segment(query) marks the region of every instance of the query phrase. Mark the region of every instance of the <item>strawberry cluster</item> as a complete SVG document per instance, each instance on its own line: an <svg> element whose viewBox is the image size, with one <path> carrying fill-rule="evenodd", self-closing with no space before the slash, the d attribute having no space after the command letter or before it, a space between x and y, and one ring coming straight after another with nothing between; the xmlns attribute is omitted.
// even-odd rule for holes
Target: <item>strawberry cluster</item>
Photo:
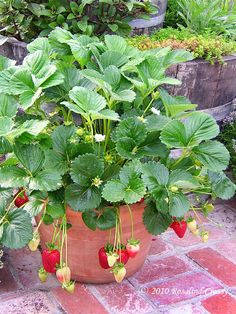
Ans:
<svg viewBox="0 0 236 314"><path fill-rule="evenodd" d="M99 262L100 266L104 269L111 269L111 271L114 275L116 281L119 283L123 280L126 274L126 270L125 266L129 259L129 258L133 258L136 256L140 249L139 240L131 239L129 239L126 245L121 245L117 248L114 248L111 244L107 244L98 251Z"/></svg>

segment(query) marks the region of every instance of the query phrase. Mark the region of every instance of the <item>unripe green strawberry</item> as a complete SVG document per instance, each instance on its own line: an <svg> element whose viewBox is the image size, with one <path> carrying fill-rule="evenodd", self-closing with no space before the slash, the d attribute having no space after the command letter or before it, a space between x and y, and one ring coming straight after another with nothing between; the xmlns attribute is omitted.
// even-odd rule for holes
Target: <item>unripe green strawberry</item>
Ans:
<svg viewBox="0 0 236 314"><path fill-rule="evenodd" d="M107 259L109 267L113 267L117 260L119 256L118 255L115 251L114 253L107 253Z"/></svg>
<svg viewBox="0 0 236 314"><path fill-rule="evenodd" d="M209 212L212 212L214 209L214 205L210 203L205 205L205 209Z"/></svg>
<svg viewBox="0 0 236 314"><path fill-rule="evenodd" d="M198 229L191 231L193 235L198 236L199 234L199 229Z"/></svg>
<svg viewBox="0 0 236 314"><path fill-rule="evenodd" d="M126 274L126 270L123 263L117 263L114 267L112 271L114 275L115 279L117 283L121 283L123 280Z"/></svg>
<svg viewBox="0 0 236 314"><path fill-rule="evenodd" d="M73 281L69 282L66 286L63 286L63 287L68 293L73 294L75 289L75 282L71 282Z"/></svg>
<svg viewBox="0 0 236 314"><path fill-rule="evenodd" d="M178 187L177 186L173 186L170 188L171 192L175 193L178 192Z"/></svg>
<svg viewBox="0 0 236 314"><path fill-rule="evenodd" d="M205 231L201 233L201 237L203 242L205 243L208 242L209 236L209 232Z"/></svg>
<svg viewBox="0 0 236 314"><path fill-rule="evenodd" d="M36 251L40 242L40 236L38 232L35 232L33 235L33 237L28 244L29 249L32 251Z"/></svg>
<svg viewBox="0 0 236 314"><path fill-rule="evenodd" d="M84 132L84 129L82 128L78 128L76 132L77 135L79 136L83 136Z"/></svg>
<svg viewBox="0 0 236 314"><path fill-rule="evenodd" d="M195 219L190 219L192 220L187 221L187 225L189 230L192 232L196 230L197 228L197 223Z"/></svg>
<svg viewBox="0 0 236 314"><path fill-rule="evenodd" d="M46 282L48 275L48 274L44 269L43 267L39 269L38 272L38 276L41 282Z"/></svg>

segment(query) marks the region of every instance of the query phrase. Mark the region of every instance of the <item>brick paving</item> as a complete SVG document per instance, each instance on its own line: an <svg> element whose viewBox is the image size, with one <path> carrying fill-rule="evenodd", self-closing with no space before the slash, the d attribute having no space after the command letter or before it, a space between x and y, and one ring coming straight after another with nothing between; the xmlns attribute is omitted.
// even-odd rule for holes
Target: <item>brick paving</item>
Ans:
<svg viewBox="0 0 236 314"><path fill-rule="evenodd" d="M75 314L133 314L208 314L236 314L236 199L222 203L217 203L215 211L211 215L209 220L202 218L206 229L210 232L210 238L208 243L203 243L198 239L188 232L183 239L178 239L171 229L160 237L153 237L152 246L148 257L143 267L136 274L119 284L114 283L101 285L83 284L77 283L75 293L70 295L61 289L55 277L51 276L45 284L40 283L37 276L37 271L41 261L40 252L31 252L27 249L7 251L4 257L4 268L0 270L0 313L17 314L58 314L62 313ZM216 221L222 225L216 227Z"/></svg>

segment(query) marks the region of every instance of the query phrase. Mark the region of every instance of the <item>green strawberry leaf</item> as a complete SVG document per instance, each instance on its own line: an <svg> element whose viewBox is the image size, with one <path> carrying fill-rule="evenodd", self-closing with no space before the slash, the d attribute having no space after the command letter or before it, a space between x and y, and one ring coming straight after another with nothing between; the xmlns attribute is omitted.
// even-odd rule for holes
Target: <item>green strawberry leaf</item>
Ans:
<svg viewBox="0 0 236 314"><path fill-rule="evenodd" d="M23 166L24 167L33 175L34 175L41 170L45 160L45 155L40 146L32 144L28 145L23 144L19 143L15 143L14 148L14 153L17 158Z"/></svg>
<svg viewBox="0 0 236 314"><path fill-rule="evenodd" d="M19 249L23 247L31 240L33 235L32 232L31 218L29 214L25 211L24 210L19 208L9 212L7 215L7 221L4 225L3 235L1 241L3 245L11 249Z"/></svg>
<svg viewBox="0 0 236 314"><path fill-rule="evenodd" d="M209 172L209 177L211 182L212 188L212 190L215 195L216 196L222 199L227 200L231 198L235 195L236 189L236 185L222 172L218 173L210 171Z"/></svg>
<svg viewBox="0 0 236 314"><path fill-rule="evenodd" d="M83 187L79 185L75 184L71 184L66 188L65 195L65 200L66 202L74 211L78 211L82 212L93 209L98 207L101 201L101 194L98 188L94 186L88 187Z"/></svg>
<svg viewBox="0 0 236 314"><path fill-rule="evenodd" d="M143 222L148 232L154 235L157 235L162 233L166 231L170 225L172 221L172 217L167 214L164 214L158 211L157 210L155 204L151 203L149 203L145 208L143 215Z"/></svg>
<svg viewBox="0 0 236 314"><path fill-rule="evenodd" d="M90 229L95 231L97 228L101 230L107 230L112 228L115 227L116 221L116 214L113 208L109 208L107 207L100 212L98 213L94 211L92 211L86 212L82 214L82 218L84 222Z"/></svg>
<svg viewBox="0 0 236 314"><path fill-rule="evenodd" d="M190 203L188 199L181 193L176 194L172 193L170 196L169 201L169 212L171 216L179 217L183 217L185 213L189 210L190 206Z"/></svg>
<svg viewBox="0 0 236 314"><path fill-rule="evenodd" d="M226 169L229 163L230 155L228 151L225 146L221 143L217 141L208 141L201 143L199 146L194 148L193 151L194 155L204 166L210 170L215 171L221 171Z"/></svg>

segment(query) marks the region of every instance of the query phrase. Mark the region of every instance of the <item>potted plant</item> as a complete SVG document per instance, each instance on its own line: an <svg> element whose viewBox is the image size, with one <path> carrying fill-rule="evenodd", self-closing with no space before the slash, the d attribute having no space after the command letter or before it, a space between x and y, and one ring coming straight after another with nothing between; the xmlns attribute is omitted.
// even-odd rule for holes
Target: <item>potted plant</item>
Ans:
<svg viewBox="0 0 236 314"><path fill-rule="evenodd" d="M144 262L152 238L148 233L158 235L171 227L179 237L183 237L188 224L192 232L207 240L208 232L196 223L197 211L203 211L206 215L214 207L208 200L194 206L187 196L192 192L198 199L202 194L227 199L234 195L235 186L222 172L228 166L229 154L223 144L212 139L218 135L219 129L214 119L209 115L194 111L195 106L182 97L173 98L161 88L161 84L181 84L178 80L165 76L166 69L173 64L191 59L192 55L184 50L156 49L144 52L132 47L122 37L107 35L102 42L96 38L74 35L58 27L46 38L39 38L28 45L29 55L25 58L22 66L15 66L12 61L2 57L0 77L1 99L0 121L1 153L6 155L6 159L0 166L1 206L0 217L1 243L8 248L16 249L28 244L31 250L36 250L41 238L43 267L39 272L40 280L45 281L48 273L55 273L65 289L73 293L71 278L87 282L109 282L115 279L119 282L136 271ZM181 149L181 155L176 159L171 157L171 149ZM37 227L32 233L31 217L36 217Z"/></svg>

